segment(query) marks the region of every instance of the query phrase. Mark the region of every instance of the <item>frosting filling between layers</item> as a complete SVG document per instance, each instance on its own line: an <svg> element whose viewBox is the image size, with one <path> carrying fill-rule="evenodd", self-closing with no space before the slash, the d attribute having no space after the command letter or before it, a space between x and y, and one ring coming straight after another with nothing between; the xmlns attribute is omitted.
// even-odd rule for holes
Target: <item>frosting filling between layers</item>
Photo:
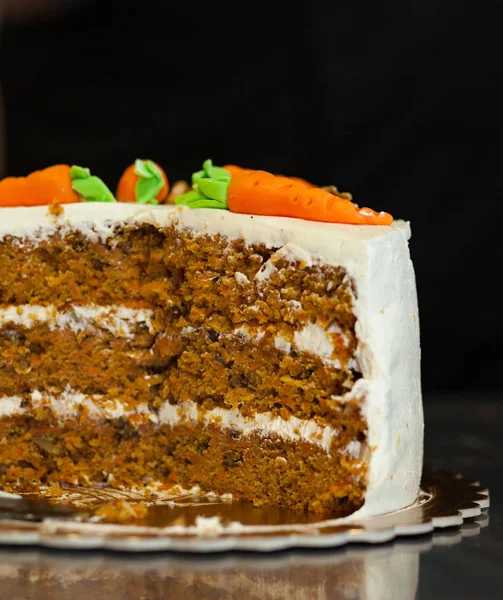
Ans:
<svg viewBox="0 0 503 600"><path fill-rule="evenodd" d="M273 435L294 442L306 442L316 445L329 454L332 441L339 433L334 427L319 425L313 420L300 419L292 416L287 420L268 413L258 413L251 417L245 417L237 410L217 408L209 410L201 409L194 401L186 401L177 405L166 402L156 414L145 404L141 404L130 410L122 403L116 400L106 400L101 396L90 396L68 389L58 395L46 394L34 389L30 395L32 406L38 408L46 406L59 418L63 420L77 418L81 408L85 409L91 419L96 420L127 418L133 427L150 422L159 425L175 425L185 422L197 422L235 431L244 436L256 434L266 437ZM0 418L28 414L28 410L23 405L23 398L18 396L0 398ZM353 458L359 458L363 445L353 440L347 447L347 453Z"/></svg>
<svg viewBox="0 0 503 600"><path fill-rule="evenodd" d="M53 305L18 305L0 309L0 328L11 325L17 325L28 329L40 323L47 323L50 329L69 329L76 333L95 328L107 330L117 336L128 338L134 338L133 325L144 325L150 333L155 333L152 321L154 311L150 309L134 309L124 306L102 306L94 304L74 305L65 310L59 310ZM333 358L334 348L333 340L329 336L338 335L340 342L345 348L347 340L340 329L333 324L328 330L318 324L309 323L293 334L293 343L280 335L274 337L275 347L286 354L290 354L293 345L298 351L309 353L322 359L326 364L336 368L342 368L339 359ZM242 326L222 335L240 335L258 342L264 335L265 331L259 327L253 329L246 326ZM180 330L181 335L194 332L197 328L185 327ZM347 366L357 369L357 361L351 360Z"/></svg>
<svg viewBox="0 0 503 600"><path fill-rule="evenodd" d="M69 309L62 311L58 310L54 305L43 306L39 305L18 305L0 309L0 327L8 325L17 325L28 328L40 323L47 323L51 329L62 329L67 328L77 333L88 329L97 327L105 329L118 336L130 338L135 334L131 329L131 325L144 324L148 329L150 333L154 332L152 324L153 309L134 309L123 306L102 306L91 304L89 305L72 305Z"/></svg>

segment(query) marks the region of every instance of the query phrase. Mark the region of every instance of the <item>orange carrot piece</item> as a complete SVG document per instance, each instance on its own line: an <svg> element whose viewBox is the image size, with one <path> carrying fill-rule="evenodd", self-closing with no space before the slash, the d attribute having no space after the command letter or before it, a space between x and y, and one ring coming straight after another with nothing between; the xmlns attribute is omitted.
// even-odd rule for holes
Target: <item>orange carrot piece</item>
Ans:
<svg viewBox="0 0 503 600"><path fill-rule="evenodd" d="M132 203L136 202L135 186L139 178L134 172L135 164L131 164L123 173L119 181L116 192L116 198L118 202L128 202Z"/></svg>
<svg viewBox="0 0 503 600"><path fill-rule="evenodd" d="M306 182L300 183L290 178L274 175L265 171L241 170L233 166L225 168L231 172L232 178L228 192L228 207L233 212L247 214L277 216L298 218L315 221L350 224L389 225L393 222L393 218L390 214L383 212L379 213L368 208L360 208L350 201L336 196L327 191L317 187L307 187Z"/></svg>
<svg viewBox="0 0 503 600"><path fill-rule="evenodd" d="M72 179L70 173L70 166L66 165L56 165L47 168L41 171L36 171L29 175L27 179L30 195L36 199L36 204L42 205L51 204L54 200L61 204L77 203L81 201L80 195L72 188Z"/></svg>
<svg viewBox="0 0 503 600"><path fill-rule="evenodd" d="M136 187L140 177L135 171L136 167L136 163L132 163L123 173L119 181L116 192L116 198L118 202L136 203L138 201L136 191ZM155 161L154 164L161 172L164 183L162 188L154 198L160 203L164 202L168 196L169 188L169 183L165 172Z"/></svg>
<svg viewBox="0 0 503 600"><path fill-rule="evenodd" d="M27 191L26 178L22 177L9 177L0 181L0 206L21 206L27 199Z"/></svg>
<svg viewBox="0 0 503 600"><path fill-rule="evenodd" d="M240 174L256 172L255 170L242 168L236 165L227 165L223 167L230 172L232 176L235 174ZM318 186L316 186L310 182L302 178L293 176L289 176L288 178L298 184L302 187L309 188L314 188ZM279 175L280 177L284 177L283 175Z"/></svg>
<svg viewBox="0 0 503 600"><path fill-rule="evenodd" d="M32 173L26 177L9 177L0 181L0 206L26 206L49 205L56 200L60 204L64 204L80 202L80 196L73 190L69 165L56 165Z"/></svg>

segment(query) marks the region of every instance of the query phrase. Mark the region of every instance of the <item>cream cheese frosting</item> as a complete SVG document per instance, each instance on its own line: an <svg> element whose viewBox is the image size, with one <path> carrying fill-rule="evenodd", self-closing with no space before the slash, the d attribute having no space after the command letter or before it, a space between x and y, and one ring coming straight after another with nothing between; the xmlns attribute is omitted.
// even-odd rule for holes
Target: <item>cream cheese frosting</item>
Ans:
<svg viewBox="0 0 503 600"><path fill-rule="evenodd" d="M243 416L239 410L216 408L209 410L202 410L195 401L188 401L175 405L166 401L157 413L150 410L147 404L140 404L131 409L117 400L106 399L100 395L86 395L70 388L58 394L53 394L35 390L31 392L30 397L33 406L38 407L46 406L61 420L76 418L81 407L85 409L92 420L111 420L141 415L148 421L157 424L174 426L182 422L202 422L208 425L213 424L224 429L231 429L246 437L253 434L258 434L264 437L275 435L282 439L297 442L304 441L318 446L329 454L332 441L337 434L337 430L329 426L319 425L313 420L300 419L292 416L287 420L269 413L258 413L250 417ZM23 397L0 397L0 417L26 413L28 409L23 406ZM347 446L347 454L353 458L359 458L362 446L355 441Z"/></svg>
<svg viewBox="0 0 503 600"><path fill-rule="evenodd" d="M0 208L0 238L7 236L18 238L19 243L32 239L46 239L57 230L74 229L94 240L105 240L112 236L117 226L139 223L150 223L160 228L172 225L178 228L190 230L194 235L221 235L231 239L243 239L249 243L260 243L277 251L259 272L257 282L265 279L276 268L274 263L279 258L299 260L304 264L328 264L344 268L353 281L355 289L354 308L356 317L357 359L362 375L350 392L352 398L359 397L368 426L368 440L370 451L368 482L364 505L349 518L355 520L409 506L417 497L422 467L423 449L423 417L421 396L419 319L414 271L408 248L410 229L408 222L396 221L390 226L368 226L321 223L297 219L234 214L229 211L166 206L147 207L133 204L112 204L82 203L64 206L64 214L57 218L49 214L46 207Z"/></svg>
<svg viewBox="0 0 503 600"><path fill-rule="evenodd" d="M62 329L67 328L77 333L92 328L100 328L109 331L115 335L130 338L135 334L132 325L144 325L152 334L154 330L151 320L154 312L150 309L134 309L124 306L101 306L93 304L86 305L73 305L66 310L60 311L53 305L18 305L0 309L0 327L7 325L17 325L28 328L41 323L47 323L51 329Z"/></svg>
<svg viewBox="0 0 503 600"><path fill-rule="evenodd" d="M153 309L135 309L120 305L103 306L94 304L79 305L75 304L62 311L54 305L12 305L0 309L0 327L18 325L28 329L39 324L47 324L51 330L58 329L69 329L75 333L96 328L106 330L119 337L132 338L135 332L133 325L144 325L150 333L155 333L152 321ZM275 347L286 354L290 353L293 348L320 357L325 364L338 368L342 368L339 359L332 359L333 343L329 336L333 333L341 334L341 330L336 325L326 329L318 323L309 323L293 334L293 344L280 335L274 337ZM243 325L224 335L239 335L258 343L266 333L261 327L251 330ZM198 331L192 327L185 327L180 330L181 335ZM359 368L355 360L350 360L347 368Z"/></svg>

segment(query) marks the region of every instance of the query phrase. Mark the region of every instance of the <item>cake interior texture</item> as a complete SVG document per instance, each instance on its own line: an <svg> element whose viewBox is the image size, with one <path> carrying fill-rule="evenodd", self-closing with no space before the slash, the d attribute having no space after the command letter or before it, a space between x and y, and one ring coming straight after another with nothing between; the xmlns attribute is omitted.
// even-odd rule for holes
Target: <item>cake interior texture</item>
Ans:
<svg viewBox="0 0 503 600"><path fill-rule="evenodd" d="M291 244L277 245L224 234L218 229L188 227L180 220L168 219L162 224L132 219L110 224L107 235L90 235L79 227L53 227L42 235L2 235L0 244L0 488L10 492L32 492L44 486L105 485L129 488L197 489L263 505L271 504L322 513L337 511L348 514L363 506L369 485L369 469L374 449L369 434L367 395L360 390L365 374L358 331L358 283L346 265L312 258L300 247ZM410 424L400 420L404 436Z"/></svg>

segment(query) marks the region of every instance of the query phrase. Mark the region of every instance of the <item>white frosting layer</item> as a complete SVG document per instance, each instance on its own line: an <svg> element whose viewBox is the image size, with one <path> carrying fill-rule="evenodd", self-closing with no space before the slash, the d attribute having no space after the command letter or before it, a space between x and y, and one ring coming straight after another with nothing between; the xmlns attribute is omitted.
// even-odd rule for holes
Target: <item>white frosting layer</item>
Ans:
<svg viewBox="0 0 503 600"><path fill-rule="evenodd" d="M13 397L0 397L0 417L8 417L25 412L22 406L22 398L15 396Z"/></svg>
<svg viewBox="0 0 503 600"><path fill-rule="evenodd" d="M336 326L332 326L327 330L318 324L309 323L302 329L294 333L294 344L299 350L318 355L327 362L334 362L332 355L334 351L334 344L330 334L335 333L341 333L340 329Z"/></svg>
<svg viewBox="0 0 503 600"><path fill-rule="evenodd" d="M173 207L168 206L144 207L132 204L81 203L64 207L64 216L56 218L47 215L47 207L0 209L0 238L6 235L18 237L19 241L48 238L58 227L75 229L92 239L103 240L111 236L117 225L144 222L160 227L172 225L190 230L196 235L219 234L230 239L243 239L250 243L257 243L279 250L257 275L256 281L263 280L273 272L277 258L299 259L305 264L329 264L345 268L354 283L356 291L354 306L357 319L356 330L358 341L357 359L363 376L350 393L350 397L359 396L368 426L368 438L371 450L365 505L350 518L356 519L394 510L411 504L416 499L422 468L423 444L423 420L420 377L419 319L414 273L408 250L409 225L398 220L391 226L360 226L311 222L295 219L234 214L227 211ZM240 285L248 285L241 277Z"/></svg>
<svg viewBox="0 0 503 600"><path fill-rule="evenodd" d="M335 368L341 368L340 360L331 356L334 351L333 342L329 335L332 333L339 333L338 328L332 327L326 330L320 324L312 324L310 323L294 333L293 344L298 351L302 351L320 357L324 363ZM252 330L242 325L241 327L234 329L232 333L225 333L219 335L240 335L257 343L264 337L265 333L264 329L259 328ZM274 344L277 349L285 354L289 354L292 349L292 344L287 339L280 335L274 336ZM186 327L181 330L181 334L197 331L197 329L190 327ZM355 360L350 360L347 368L359 368Z"/></svg>
<svg viewBox="0 0 503 600"><path fill-rule="evenodd" d="M53 305L18 305L0 309L0 328L11 325L19 325L26 328L42 323L47 323L50 329L69 329L77 333L97 327L109 331L117 336L132 338L135 333L131 325L138 324L144 324L150 332L154 333L152 322L153 313L152 309L134 309L119 305L115 306L85 305L73 305L64 311L60 311ZM294 344L297 350L307 352L320 357L327 364L339 369L341 365L339 360L330 358L334 349L330 333L341 333L338 328L332 327L327 331L321 325L309 323L302 329L294 333ZM240 335L258 342L264 335L264 331L259 328L253 331L241 325L228 335ZM275 347L287 354L291 352L292 344L278 334L274 339ZM191 327L186 327L181 330L181 334L196 331ZM349 367L357 367L355 361L350 361Z"/></svg>
<svg viewBox="0 0 503 600"><path fill-rule="evenodd" d="M169 205L142 205L130 203L84 203L63 205L63 214L57 217L49 214L47 206L25 207L0 207L0 239L6 236L22 239L39 241L47 239L58 230L70 230L77 231L94 240L105 240L113 236L117 226L145 223L150 223L158 227L164 227L175 223L181 228L188 228L195 234L220 234L231 239L244 239L250 243L261 243L270 248L274 247L280 250L270 261L271 269L279 258L303 261L307 266L319 260L336 265L346 262L357 265L361 252L355 252L358 246L379 238L385 238L394 230L405 230L407 238L410 234L408 223L397 221L391 226L365 226L323 223L289 218L242 215L220 210L204 209L193 210L185 207L176 207Z"/></svg>
<svg viewBox="0 0 503 600"><path fill-rule="evenodd" d="M159 414L159 420L163 423L176 424L184 421L203 422L207 424L215 424L223 428L237 430L244 436L256 433L265 437L274 434L284 439L295 442L302 441L307 441L319 446L328 453L333 439L337 434L336 430L327 426L320 426L311 420L303 420L292 416L287 420L268 413L256 414L252 417L243 417L239 411L217 408L201 413L196 403L189 401L179 405L165 404Z"/></svg>
<svg viewBox="0 0 503 600"><path fill-rule="evenodd" d="M12 324L29 328L35 324L47 323L51 329L58 329L67 328L77 333L88 329L97 327L107 330L117 336L126 337L131 337L135 334L131 327L134 324L144 324L152 334L154 330L151 321L153 311L149 309L134 309L123 306L101 306L100 305L73 305L65 311L59 311L55 306L21 305L0 309L0 327Z"/></svg>
<svg viewBox="0 0 503 600"><path fill-rule="evenodd" d="M124 203L104 203L84 202L79 204L63 205L63 215L55 216L50 214L47 206L0 208L0 239L6 236L12 236L22 239L30 239L43 240L47 239L59 229L66 230L70 229L78 231L93 240L103 241L113 235L116 226L133 220L138 213L145 212L143 205Z"/></svg>
<svg viewBox="0 0 503 600"><path fill-rule="evenodd" d="M94 396L87 395L68 389L57 395L48 394L35 390L31 393L31 398L32 404L36 407L49 406L56 416L62 420L74 418L78 417L81 408L85 408L88 412L90 418L97 420L110 419L117 419L121 417L130 417L134 415L144 415L147 421L157 422L157 416L150 411L147 404L141 404L132 409L127 409L125 405L116 400L109 400L103 401L102 397L98 395ZM0 406L3 400L0 399Z"/></svg>
<svg viewBox="0 0 503 600"><path fill-rule="evenodd" d="M173 426L183 422L201 423L205 425L215 425L222 428L236 430L244 437L256 433L264 437L275 435L286 440L296 442L304 441L317 445L329 454L331 444L338 431L328 426L321 426L312 420L307 420L291 417L287 420L269 413L256 414L252 417L244 417L239 411L217 408L210 410L201 409L194 401L187 401L179 405L173 405L166 401L158 413L151 411L147 404L141 404L132 409L116 400L106 400L100 395L90 396L68 389L57 395L50 394L34 390L30 395L33 407L48 406L56 416L62 420L77 418L81 408L86 409L91 419L99 420L125 418L140 415L144 417L143 421L150 421L157 424L167 424ZM22 406L22 397L0 397L0 417L26 413L27 409ZM354 458L360 457L361 445L353 441L347 448L347 454Z"/></svg>

